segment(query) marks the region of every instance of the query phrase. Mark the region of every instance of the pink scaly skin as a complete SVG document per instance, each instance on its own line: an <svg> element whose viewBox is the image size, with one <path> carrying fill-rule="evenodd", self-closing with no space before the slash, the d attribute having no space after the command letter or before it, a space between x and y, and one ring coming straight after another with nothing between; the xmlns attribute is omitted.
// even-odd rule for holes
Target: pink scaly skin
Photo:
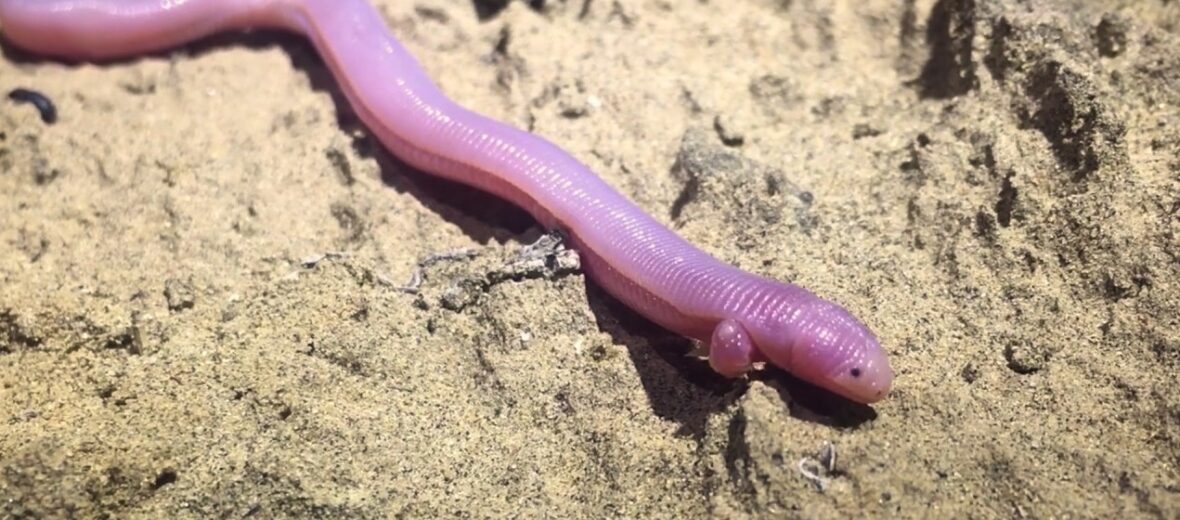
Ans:
<svg viewBox="0 0 1180 520"><path fill-rule="evenodd" d="M799 378L856 401L870 403L884 398L894 377L885 353L874 335L845 309L800 287L757 276L721 262L688 243L628 200L572 156L544 139L464 109L445 96L388 30L380 14L364 0L0 0L0 30L6 39L33 52L70 59L106 59L165 49L220 31L261 27L284 29L305 35L313 42L361 119L389 150L414 167L503 197L528 210L543 226L563 232L581 254L586 273L619 300L665 328L708 344L710 365L724 376L739 377L766 360Z"/></svg>

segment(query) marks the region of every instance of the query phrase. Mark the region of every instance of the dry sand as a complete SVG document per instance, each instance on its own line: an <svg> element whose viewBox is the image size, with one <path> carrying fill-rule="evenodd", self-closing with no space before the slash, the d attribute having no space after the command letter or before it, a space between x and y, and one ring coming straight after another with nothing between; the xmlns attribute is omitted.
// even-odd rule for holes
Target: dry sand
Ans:
<svg viewBox="0 0 1180 520"><path fill-rule="evenodd" d="M50 94L61 111L57 125L44 125L31 106L0 102L0 515L152 518L336 516L833 518L860 515L944 518L1180 517L1180 260L1180 3L1173 0L868 0L554 0L514 1L390 0L379 2L388 21L444 89L465 105L551 138L701 247L744 268L799 283L846 305L878 332L898 372L894 393L872 409L847 404L774 372L730 383L687 355L691 345L639 319L583 278L575 255L526 246L541 236L526 216L501 201L406 170L366 136L313 49L296 37L270 33L219 37L169 53L100 66L48 63L4 46L0 91L26 86ZM418 272L419 292L403 289Z"/></svg>

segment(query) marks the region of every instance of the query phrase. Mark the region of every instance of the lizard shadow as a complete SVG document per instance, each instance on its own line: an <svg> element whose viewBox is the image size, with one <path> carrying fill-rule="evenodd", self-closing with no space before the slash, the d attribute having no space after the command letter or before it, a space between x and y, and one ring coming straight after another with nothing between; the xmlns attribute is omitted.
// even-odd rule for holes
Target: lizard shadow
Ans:
<svg viewBox="0 0 1180 520"><path fill-rule="evenodd" d="M708 418L733 406L749 388L750 380L758 380L776 389L792 417L835 427L850 428L876 418L872 408L842 398L801 381L774 367L753 373L749 380L731 380L716 374L705 361L689 357L691 342L650 322L588 280L586 295L601 330L610 334L614 342L624 346L636 368L654 413L679 424L678 435L701 439L707 434ZM408 194L478 243L507 242L530 243L539 233L536 222L523 209L477 189L420 172L390 154L360 121L332 74L310 43L301 37L280 31L261 30L245 33L225 33L207 37L177 49L119 59L96 61L105 64L127 63L148 58L168 59L178 51L196 56L229 48L265 49L280 46L289 57L293 66L307 76L314 91L329 94L335 107L338 126L352 137L352 146L358 155L377 161L382 181L399 193ZM17 64L39 63L47 60L0 40L0 55Z"/></svg>

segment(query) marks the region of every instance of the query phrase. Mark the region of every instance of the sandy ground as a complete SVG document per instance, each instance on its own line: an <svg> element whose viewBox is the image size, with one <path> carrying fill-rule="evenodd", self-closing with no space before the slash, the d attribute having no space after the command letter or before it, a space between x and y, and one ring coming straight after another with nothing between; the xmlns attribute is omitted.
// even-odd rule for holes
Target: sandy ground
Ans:
<svg viewBox="0 0 1180 520"><path fill-rule="evenodd" d="M445 90L469 107L534 131L565 147L638 203L707 250L746 269L800 283L849 307L880 335L898 374L893 395L871 408L851 405L772 371L741 383L721 379L688 354L690 345L640 319L583 278L575 254L546 247L527 216L501 201L409 171L368 138L314 51L298 37L269 33L218 37L174 52L106 65L68 65L36 59L7 45L0 63L0 91L33 87L57 101L61 120L46 126L31 106L0 102L0 511L4 517L247 517L334 516L835 518L859 515L944 518L1180 517L1180 215L1180 3L1170 0L868 0L538 0L533 2L379 1L390 24Z"/></svg>

